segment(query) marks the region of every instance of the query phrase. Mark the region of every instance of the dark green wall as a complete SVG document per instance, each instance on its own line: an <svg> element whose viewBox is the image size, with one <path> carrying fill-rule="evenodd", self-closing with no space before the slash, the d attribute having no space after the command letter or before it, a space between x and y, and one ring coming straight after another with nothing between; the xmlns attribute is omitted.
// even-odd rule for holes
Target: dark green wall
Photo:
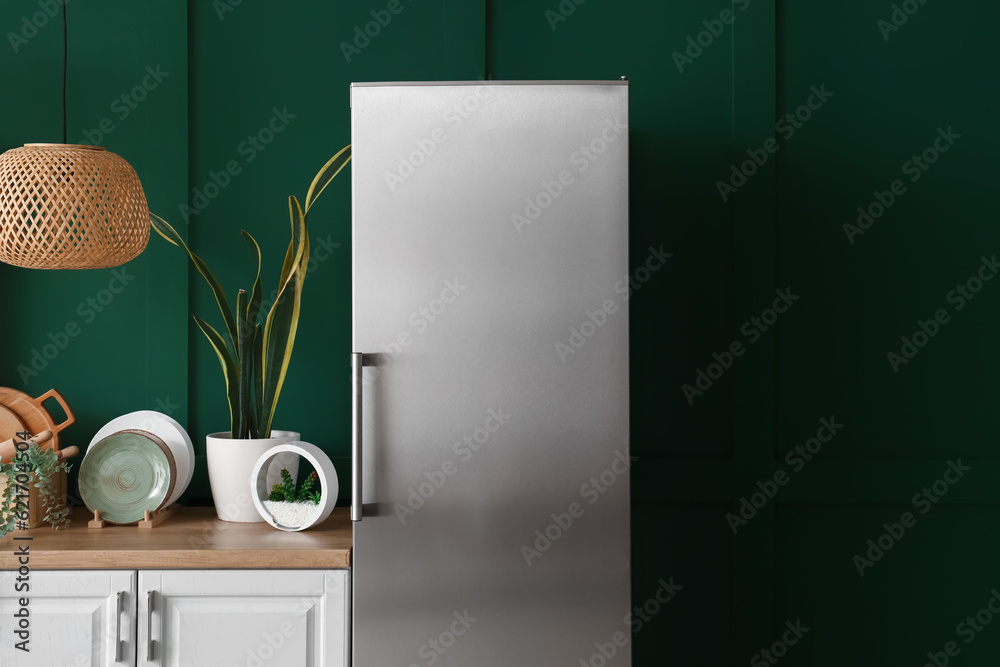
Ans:
<svg viewBox="0 0 1000 667"><path fill-rule="evenodd" d="M303 193L315 169L349 139L348 85L351 81L446 79L609 79L628 74L631 85L631 230L633 266L660 244L674 257L632 300L634 602L641 606L670 578L684 587L634 635L635 665L768 665L758 655L799 619L809 630L780 660L780 665L920 665L955 640L954 665L995 665L1000 651L1000 622L972 635L960 623L983 608L1000 580L1000 500L996 372L1000 359L993 342L1000 287L988 281L962 308L951 293L1000 249L993 204L998 150L995 27L1000 10L988 3L907 0L907 22L888 32L894 3L751 0L723 3L628 0L461 2L403 0L404 10L348 63L338 46L386 3L242 3L220 15L217 2L70 2L70 140L108 115L110 102L141 80L145 66L161 64L171 75L103 142L138 168L154 210L179 223L179 207L232 159L243 169L185 230L231 290L250 279L238 229L254 231L270 253L264 270L273 278L286 237L285 196ZM26 387L16 369L108 281L111 272L43 273L0 267L3 310L1 383L39 393L54 385L66 394L80 417L69 436L84 445L102 422L127 410L166 407L190 427L201 454L204 434L225 428L226 412L216 361L185 315L192 311L214 315L210 296L179 256L154 239L150 251L128 266L136 280ZM349 188L347 178L335 183L311 217L313 239L339 245L310 275L299 342L277 419L328 450L342 472L346 469L348 423L345 363L349 347ZM0 148L59 138L61 33L51 24L19 50L0 45ZM896 373L886 357L941 308L949 321ZM843 228L898 178L906 191L853 243ZM915 522L861 577L854 561L906 511ZM916 182L903 165L949 127L960 136ZM284 108L297 117L251 162L239 146ZM701 395L683 393L735 341L746 349ZM823 418L845 425L810 461L784 458L816 434ZM765 333L748 333L780 288L800 297ZM764 163L724 202L718 188L749 150ZM762 486L777 492L734 534L726 518ZM969 468L934 504L913 503L959 459ZM20 0L0 4L0 25L16 30L37 4ZM809 102L813 87L833 93L796 126L775 122ZM187 500L207 501L204 467ZM730 26L716 21L727 7L736 18Z"/></svg>

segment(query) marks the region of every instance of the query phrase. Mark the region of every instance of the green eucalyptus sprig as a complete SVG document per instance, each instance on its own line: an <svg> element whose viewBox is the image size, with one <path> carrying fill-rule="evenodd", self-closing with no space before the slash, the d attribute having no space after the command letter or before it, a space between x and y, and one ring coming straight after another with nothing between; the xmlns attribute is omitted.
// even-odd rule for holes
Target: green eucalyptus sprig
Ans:
<svg viewBox="0 0 1000 667"><path fill-rule="evenodd" d="M34 474L35 480L34 487L38 488L43 507L46 512L44 520L57 530L68 526L70 509L66 506L65 499L57 493L56 479L60 472L69 472L71 464L59 460L58 455L53 449L43 449L37 443L29 441L27 449L20 451L11 463L0 463L0 473L5 476L6 482L3 492L0 496L0 538L14 530L18 514L15 490L17 485L16 480L19 474Z"/></svg>

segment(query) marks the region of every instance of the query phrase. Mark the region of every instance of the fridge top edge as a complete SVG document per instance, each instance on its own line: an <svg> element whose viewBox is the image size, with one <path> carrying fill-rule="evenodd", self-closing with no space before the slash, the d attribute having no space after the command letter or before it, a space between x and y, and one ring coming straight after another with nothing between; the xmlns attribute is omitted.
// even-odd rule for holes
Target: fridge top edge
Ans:
<svg viewBox="0 0 1000 667"><path fill-rule="evenodd" d="M480 80L458 81L422 81L372 82L352 82L350 87L389 87L412 86L462 86L485 85L627 85L631 83L626 79L614 79L610 80Z"/></svg>

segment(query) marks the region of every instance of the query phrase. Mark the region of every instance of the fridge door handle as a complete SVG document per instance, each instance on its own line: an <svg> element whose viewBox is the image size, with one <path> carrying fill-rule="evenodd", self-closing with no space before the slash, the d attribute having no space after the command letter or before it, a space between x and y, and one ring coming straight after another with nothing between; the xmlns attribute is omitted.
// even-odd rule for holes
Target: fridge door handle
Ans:
<svg viewBox="0 0 1000 667"><path fill-rule="evenodd" d="M355 522L362 522L362 505L363 501L362 490L362 392L363 370L363 353L353 352L351 356L352 380L351 400L352 404L351 430L352 436L352 487L351 520Z"/></svg>

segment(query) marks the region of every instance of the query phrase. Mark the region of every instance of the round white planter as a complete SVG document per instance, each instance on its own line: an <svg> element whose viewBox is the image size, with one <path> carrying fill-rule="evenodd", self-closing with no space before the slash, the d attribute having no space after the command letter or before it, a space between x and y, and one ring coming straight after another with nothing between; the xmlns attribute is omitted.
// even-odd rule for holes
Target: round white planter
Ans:
<svg viewBox="0 0 1000 667"><path fill-rule="evenodd" d="M300 531L325 521L333 511L339 492L339 482L337 473L329 456L313 444L299 441L280 445L265 452L256 463L250 480L249 491L258 512L269 524L281 530L290 531ZM267 470L272 469L274 460L289 454L307 459L316 472L320 482L321 499L312 515L302 524L289 526L283 525L274 519L263 504L267 498L273 485L266 483Z"/></svg>
<svg viewBox="0 0 1000 667"><path fill-rule="evenodd" d="M249 480L259 458L269 449L282 444L301 440L298 432L272 430L272 437L265 439L247 439L233 440L229 432L212 433L206 437L207 462L212 496L218 516L222 521L239 522L264 522L263 518L258 511L249 492ZM285 467L296 481L300 456L289 454L275 457L270 464L265 482L271 486L281 482L280 470Z"/></svg>

